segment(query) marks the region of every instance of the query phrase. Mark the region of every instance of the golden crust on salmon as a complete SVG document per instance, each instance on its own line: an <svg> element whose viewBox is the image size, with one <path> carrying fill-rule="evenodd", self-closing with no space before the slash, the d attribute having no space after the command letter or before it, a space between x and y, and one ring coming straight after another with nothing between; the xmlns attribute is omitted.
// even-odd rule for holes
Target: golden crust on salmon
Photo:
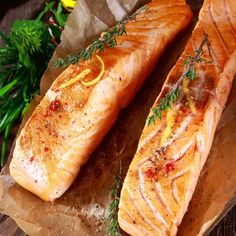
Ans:
<svg viewBox="0 0 236 236"><path fill-rule="evenodd" d="M160 119L145 126L135 155L127 173L121 193L118 217L119 224L124 231L133 236L156 236L175 235L185 213L196 186L200 172L207 158L213 139L216 128L228 97L236 70L236 2L232 0L205 0L199 16L199 20L183 53L169 74L157 99L149 115L150 118L158 105L180 80L186 67L184 66L200 51L196 51L205 39L207 43L203 46L201 56L194 65L194 70L183 78L177 100L168 109L163 111Z"/></svg>
<svg viewBox="0 0 236 236"><path fill-rule="evenodd" d="M161 0L151 2L143 12L137 15L135 19L126 22L125 28L127 33L116 38L117 44L115 48L106 48L104 52L94 55L91 60L70 66L56 79L39 105L35 110L18 137L13 154L13 158L10 164L10 174L19 184L43 199L52 201L62 195L70 186L78 174L82 165L86 162L89 156L102 140L117 118L119 111L129 103L150 73L162 52L171 41L191 22L192 12L183 0Z"/></svg>

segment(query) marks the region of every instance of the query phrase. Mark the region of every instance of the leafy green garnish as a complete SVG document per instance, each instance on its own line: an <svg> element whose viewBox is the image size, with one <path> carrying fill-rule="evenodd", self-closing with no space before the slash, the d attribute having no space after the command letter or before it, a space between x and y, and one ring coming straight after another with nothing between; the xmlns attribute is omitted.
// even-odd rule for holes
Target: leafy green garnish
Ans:
<svg viewBox="0 0 236 236"><path fill-rule="evenodd" d="M53 1L49 3L46 2L45 5L45 7L41 12L36 19L36 21L41 21L45 14L52 10L52 9L55 4L55 2Z"/></svg>
<svg viewBox="0 0 236 236"><path fill-rule="evenodd" d="M148 118L148 125L155 124L155 120L157 119L161 119L162 117L162 113L163 111L167 111L177 99L180 93L179 86L178 86L174 89L163 98L161 99L159 104L151 110L153 114Z"/></svg>
<svg viewBox="0 0 236 236"><path fill-rule="evenodd" d="M11 31L8 36L0 32L0 37L4 40L5 46L0 48L0 134L4 133L1 145L1 151L0 168L4 165L6 154L7 144L12 128L16 121L21 119L27 110L30 102L35 95L39 93L39 87L40 79L44 72L56 46L52 37L54 37L53 32L47 29L53 27L54 34L56 32L55 40L59 40L62 28L64 26L66 19L66 15L62 11L60 3L55 11L54 7L55 2L46 3L45 9L41 12L36 20L18 20L13 23ZM42 17L50 10L55 20L55 24L47 24L41 21Z"/></svg>
<svg viewBox="0 0 236 236"><path fill-rule="evenodd" d="M96 39L93 43L89 45L87 49L81 48L76 56L72 55L73 54L68 55L65 59L61 58L58 59L55 65L57 67L62 67L60 66L66 67L70 65L71 64L76 64L81 60L85 61L91 58L93 54L104 51L104 50L106 46L111 47L115 47L117 43L116 41L116 37L125 33L125 27L124 22L119 22L116 26L104 32L100 38Z"/></svg>
<svg viewBox="0 0 236 236"><path fill-rule="evenodd" d="M66 20L67 20L67 15L63 13L62 7L61 4L58 4L58 6L56 10L54 9L51 10L52 14L53 13L55 20L60 27L63 28L64 28Z"/></svg>
<svg viewBox="0 0 236 236"><path fill-rule="evenodd" d="M107 231L110 236L121 236L121 230L118 223L118 217L117 215L120 198L119 196L120 194L120 189L122 185L121 174L122 173L118 173L116 174L114 184L111 191L111 196L112 200L109 205L109 211L108 222L108 226Z"/></svg>
<svg viewBox="0 0 236 236"><path fill-rule="evenodd" d="M99 52L103 52L104 51L106 47L115 47L117 44L116 37L121 35L126 34L125 23L130 20L134 20L138 14L139 14L147 9L146 5L137 10L133 15L125 17L122 21L120 21L113 27L103 32L100 37L95 40L85 49L86 48L81 48L77 54L78 55L69 54L65 59L61 58L58 59L55 64L56 67L66 67L70 65L71 64L76 64L81 61L86 61L90 59L91 59L92 55L93 55Z"/></svg>
<svg viewBox="0 0 236 236"><path fill-rule="evenodd" d="M211 54L210 44L208 38L208 37L205 33L198 49L195 51L195 55L193 56L187 56L184 61L183 66L184 64L184 70L183 72L177 81L173 86L173 87L164 97L160 99L159 103L152 109L152 113L147 119L147 125L155 124L155 121L162 118L162 114L165 110L166 111L172 107L172 106L177 100L181 92L180 88L184 78L187 78L191 80L195 80L196 76L195 68L195 64L201 62L211 63L213 62ZM208 51L211 58L211 60L205 60L202 56L203 52L203 48L206 44Z"/></svg>

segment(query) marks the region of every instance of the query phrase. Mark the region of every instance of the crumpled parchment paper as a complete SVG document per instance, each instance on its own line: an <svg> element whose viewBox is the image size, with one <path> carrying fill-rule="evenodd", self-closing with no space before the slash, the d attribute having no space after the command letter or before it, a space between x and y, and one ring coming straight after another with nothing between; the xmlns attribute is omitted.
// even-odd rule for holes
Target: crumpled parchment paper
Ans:
<svg viewBox="0 0 236 236"><path fill-rule="evenodd" d="M83 168L78 177L71 187L60 199L56 200L54 204L44 201L17 185L9 175L8 166L3 170L0 179L0 212L11 216L26 233L33 236L60 235L80 236L107 235L106 229L107 227L108 207L110 200L110 191L114 182L114 177L120 167L118 159L122 161L123 178L125 174L137 148L138 141L150 108L157 96L164 80L181 53L191 32L190 28L186 33L177 39L162 56L153 73L130 105L122 111L117 122ZM236 163L234 159L236 155L236 148L235 144L236 132L236 84L234 83L227 105L217 130L212 148L206 164L203 170L191 203L178 232L179 235L190 236L202 235L209 230L217 221L235 202L233 196L236 189ZM66 55L71 52L75 52L81 47L86 47L91 40L103 30L112 25L145 1L137 0L80 0L69 18L62 36L62 42L55 52L41 83L42 96L50 86L52 82L63 69L57 69L53 66L57 57ZM187 1L194 10L195 20L202 1L198 0ZM40 98L36 98L24 120L24 124Z"/></svg>

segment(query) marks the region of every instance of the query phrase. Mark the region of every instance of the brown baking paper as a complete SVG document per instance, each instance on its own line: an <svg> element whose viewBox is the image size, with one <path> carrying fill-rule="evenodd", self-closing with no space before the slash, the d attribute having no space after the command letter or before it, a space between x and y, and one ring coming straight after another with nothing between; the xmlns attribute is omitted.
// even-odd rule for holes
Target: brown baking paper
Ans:
<svg viewBox="0 0 236 236"><path fill-rule="evenodd" d="M78 177L71 187L60 199L56 200L54 204L44 201L17 185L9 175L8 166L4 169L0 178L0 211L12 217L26 233L33 236L58 235L83 236L106 235L108 211L108 207L110 200L110 191L114 182L114 177L119 168L119 160L122 160L122 175L124 176L137 148L138 141L150 108L157 96L168 73L180 55L191 32L190 28L186 33L180 36L167 50L161 58L154 71L141 90L130 105L122 111L117 122L91 157L87 164L83 167ZM212 148L186 215L180 227L179 235L190 236L201 235L214 224L219 216L234 204L232 199L236 186L236 163L233 158L236 154L235 140L236 134L236 84L234 84L228 103L217 130ZM111 25L133 9L142 1L126 0L101 0L97 1L87 0L79 0L78 5L71 15L62 36L62 43L57 49L41 83L42 95L61 71L53 67L55 59L59 56L65 55L69 52L76 52L79 47L87 46L88 42L102 30ZM189 2L194 11L194 22L196 22L198 11L201 5L201 1L193 0ZM35 100L25 120L29 117L37 102Z"/></svg>

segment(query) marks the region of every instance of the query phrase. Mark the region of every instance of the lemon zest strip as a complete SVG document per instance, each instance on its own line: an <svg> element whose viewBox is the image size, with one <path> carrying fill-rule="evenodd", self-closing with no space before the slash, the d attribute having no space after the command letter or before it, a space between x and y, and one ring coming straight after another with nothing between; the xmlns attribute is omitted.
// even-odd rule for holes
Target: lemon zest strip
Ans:
<svg viewBox="0 0 236 236"><path fill-rule="evenodd" d="M100 81L103 75L105 70L105 66L103 61L101 57L97 55L95 55L100 62L102 67L101 71L97 77L93 80L88 82L82 81L81 82L84 86L88 87L93 85Z"/></svg>
<svg viewBox="0 0 236 236"><path fill-rule="evenodd" d="M188 87L190 80L187 78L186 77L183 81L183 90L184 92L187 96L187 100L189 104L189 106L191 110L195 115L197 112L196 108L195 103L191 97L190 98L189 93L190 91Z"/></svg>
<svg viewBox="0 0 236 236"><path fill-rule="evenodd" d="M58 88L62 89L65 88L77 82L77 81L81 81L81 79L82 79L87 75L90 73L91 73L91 69L86 69L84 70L79 74L75 77L64 83Z"/></svg>

